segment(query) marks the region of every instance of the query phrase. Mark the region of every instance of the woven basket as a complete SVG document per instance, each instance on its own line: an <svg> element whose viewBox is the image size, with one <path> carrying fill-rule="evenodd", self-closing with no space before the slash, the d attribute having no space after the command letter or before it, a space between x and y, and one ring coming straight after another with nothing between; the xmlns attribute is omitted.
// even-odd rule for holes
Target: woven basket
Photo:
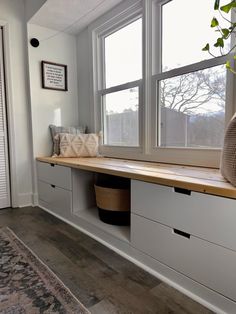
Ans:
<svg viewBox="0 0 236 314"><path fill-rule="evenodd" d="M102 221L110 224L119 225L130 225L130 190L128 189L112 188L95 185L95 189L96 201L99 213L99 216Z"/></svg>
<svg viewBox="0 0 236 314"><path fill-rule="evenodd" d="M95 190L97 206L103 209L109 210L112 211L129 211L130 209L130 191L127 189L119 189L103 187L95 185Z"/></svg>

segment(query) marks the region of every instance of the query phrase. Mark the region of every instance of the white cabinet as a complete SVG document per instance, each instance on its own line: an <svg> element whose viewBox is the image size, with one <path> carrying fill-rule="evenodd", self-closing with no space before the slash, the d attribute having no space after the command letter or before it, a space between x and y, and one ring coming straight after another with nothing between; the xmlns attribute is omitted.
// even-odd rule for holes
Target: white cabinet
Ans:
<svg viewBox="0 0 236 314"><path fill-rule="evenodd" d="M223 246L231 249L236 250L236 201L232 199L209 195L193 192L189 195L175 192L174 188L132 180L131 187L131 212L152 220L181 230L206 240Z"/></svg>
<svg viewBox="0 0 236 314"><path fill-rule="evenodd" d="M47 163L43 162L37 162L37 168L38 180L43 181L48 183L68 190L72 190L71 173L71 168Z"/></svg>
<svg viewBox="0 0 236 314"><path fill-rule="evenodd" d="M134 247L149 255L168 266L178 271L200 283L236 301L236 291L235 287L236 281L236 274L235 270L236 260L236 252L200 239L194 236L182 235L175 233L173 228L161 224L147 219L134 214L132 214L131 219L132 226L131 233L131 242Z"/></svg>
<svg viewBox="0 0 236 314"><path fill-rule="evenodd" d="M70 220L72 216L73 199L72 196L72 189L71 168L62 166L54 165L42 162L37 162L38 182L38 189L39 205L45 208L62 217Z"/></svg>
<svg viewBox="0 0 236 314"><path fill-rule="evenodd" d="M94 172L78 169L70 169L72 168L38 161L37 163L38 179L38 196L39 206L49 211L58 217L63 219L77 227L87 231L96 236L98 235L103 241L107 241L111 243L121 243L127 247L130 242L130 226L119 226L106 224L99 219L98 210L96 206L94 184L96 177Z"/></svg>
<svg viewBox="0 0 236 314"><path fill-rule="evenodd" d="M236 211L235 200L226 199L219 197L192 192L187 194L177 193L173 188L134 180L131 183L131 245L135 248L141 251L171 268L215 291L235 301L236 301L236 289L235 291L236 277L235 269L236 261ZM180 192L187 193L187 191L181 191Z"/></svg>
<svg viewBox="0 0 236 314"><path fill-rule="evenodd" d="M175 189L170 187L135 180L131 180L131 226L114 226L105 224L99 220L94 198L94 182L96 178L95 174L89 171L56 165L37 161L39 203L41 207L70 223L110 247L157 272L171 281L178 284L196 295L228 313L236 313L236 274L235 270L236 260L236 201L231 199Z"/></svg>
<svg viewBox="0 0 236 314"><path fill-rule="evenodd" d="M39 201L44 204L44 207L65 218L69 218L71 216L72 206L72 192L56 186L40 181L39 180L38 185Z"/></svg>

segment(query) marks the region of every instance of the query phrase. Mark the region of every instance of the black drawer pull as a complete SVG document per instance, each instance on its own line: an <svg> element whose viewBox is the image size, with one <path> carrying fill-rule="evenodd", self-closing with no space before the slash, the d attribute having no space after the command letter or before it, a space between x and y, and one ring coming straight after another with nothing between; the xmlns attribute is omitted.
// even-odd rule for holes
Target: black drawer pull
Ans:
<svg viewBox="0 0 236 314"><path fill-rule="evenodd" d="M179 193L187 195L191 195L191 190L184 189L182 188L174 187L174 191L177 193Z"/></svg>
<svg viewBox="0 0 236 314"><path fill-rule="evenodd" d="M190 236L190 234L177 229L173 229L173 232L176 234L186 238L190 239L191 234Z"/></svg>
<svg viewBox="0 0 236 314"><path fill-rule="evenodd" d="M56 165L51 163L50 166L53 167Z"/></svg>
<svg viewBox="0 0 236 314"><path fill-rule="evenodd" d="M51 187L54 188L56 188L54 187L56 186L51 184Z"/></svg>

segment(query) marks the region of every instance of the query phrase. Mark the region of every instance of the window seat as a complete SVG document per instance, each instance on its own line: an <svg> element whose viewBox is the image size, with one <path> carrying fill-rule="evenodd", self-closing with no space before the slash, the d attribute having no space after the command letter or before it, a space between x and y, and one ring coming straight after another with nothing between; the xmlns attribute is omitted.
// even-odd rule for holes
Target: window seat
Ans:
<svg viewBox="0 0 236 314"><path fill-rule="evenodd" d="M236 213L235 209L236 189L224 180L217 169L138 161L113 158L63 158L41 157L37 160L38 205L46 211L78 229L144 268L163 280L188 294L196 300L206 305L216 313L236 313L236 293L235 289L236 275L235 271L236 259L236 232L235 225ZM107 224L100 220L94 192L94 183L98 180L105 178L104 174L109 174L115 176L130 178L130 194L131 198L130 211L130 225L124 226Z"/></svg>
<svg viewBox="0 0 236 314"><path fill-rule="evenodd" d="M37 160L42 162L74 168L124 177L173 187L219 196L236 199L236 189L222 177L218 169L188 166L160 163L147 162L103 157L93 158L66 158L44 157L38 157Z"/></svg>

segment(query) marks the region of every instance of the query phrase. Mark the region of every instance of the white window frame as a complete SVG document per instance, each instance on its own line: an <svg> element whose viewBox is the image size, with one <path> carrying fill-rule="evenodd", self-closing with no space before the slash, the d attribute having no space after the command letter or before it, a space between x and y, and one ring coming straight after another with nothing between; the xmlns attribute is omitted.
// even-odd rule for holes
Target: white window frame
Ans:
<svg viewBox="0 0 236 314"><path fill-rule="evenodd" d="M142 96L142 80L137 80L131 82L119 85L114 86L109 88L98 91L98 93L100 100L100 106L101 114L100 112L101 120L104 115L103 109L104 107L102 98L106 95L117 92L126 90L132 88L138 87L139 93L139 142L138 146L131 146L133 147L125 146L121 146L113 145L103 144L103 151L105 152L115 148L118 147L119 149L124 148L133 149L136 151L140 151L140 148L142 144L142 139L141 141L142 135L142 126L140 122L141 121L142 113L142 100L141 102ZM105 128L105 124L104 126L105 121L101 122L101 127L103 131Z"/></svg>
<svg viewBox="0 0 236 314"><path fill-rule="evenodd" d="M189 148L157 147L158 110L157 101L158 97L157 92L157 82L163 79L170 78L190 72L201 70L222 64L226 61L226 57L213 58L171 70L167 72L161 72L161 29L162 25L161 16L161 6L172 0L126 0L89 26L89 44L90 56L92 61L90 65L90 85L93 91L90 93L91 123L94 127L91 131L99 132L102 128L101 119L101 113L102 104L101 99L104 94L122 90L136 86L140 86L139 103L139 115L140 147L113 146L101 145L101 152L104 156L122 158L169 163L211 167L218 168L220 163L221 149L207 148ZM104 46L104 41L101 40L102 36L112 33L135 20L142 15L143 39L143 76L142 80L131 82L106 89L104 84L104 69L102 65ZM225 122L225 127L236 110L234 90L236 79L235 75L227 71ZM155 72L153 72L155 66Z"/></svg>
<svg viewBox="0 0 236 314"><path fill-rule="evenodd" d="M152 111L151 128L151 148L150 153L157 161L171 163L184 164L202 166L219 167L221 150L220 148L207 148L173 147L161 147L157 145L160 135L160 116L158 100L159 96L159 92L157 87L159 82L164 79L172 78L180 75L205 69L224 64L229 57L222 56L222 57L213 58L185 66L177 68L164 72L161 71L161 61L162 46L161 37L162 27L161 23L162 19L161 12L161 7L172 0L153 0L152 5L152 14L154 29L156 33L153 32L153 36L157 40L153 41L152 51L153 61L155 58L155 64L153 63L153 69L157 74L152 75L152 106L151 113ZM225 118L225 126L227 124L234 111L233 92L232 84L235 79L233 75L227 71L226 78L226 95ZM155 24L158 23L159 27ZM155 56L160 56L156 58Z"/></svg>
<svg viewBox="0 0 236 314"><path fill-rule="evenodd" d="M100 20L90 27L90 35L92 40L93 64L93 82L92 82L94 93L93 105L95 131L97 132L104 129L102 120L103 112L102 113L103 105L102 98L103 100L104 95L125 90L131 88L138 87L139 91L139 146L117 146L101 144L101 153L104 155L114 157L128 157L133 158L138 155L142 154L143 140L143 92L142 79L125 83L107 88L105 86L105 68L104 64L105 58L105 37L130 24L141 17L143 18L143 11L142 2L132 0L123 2L121 5L117 7L108 14L105 19Z"/></svg>

